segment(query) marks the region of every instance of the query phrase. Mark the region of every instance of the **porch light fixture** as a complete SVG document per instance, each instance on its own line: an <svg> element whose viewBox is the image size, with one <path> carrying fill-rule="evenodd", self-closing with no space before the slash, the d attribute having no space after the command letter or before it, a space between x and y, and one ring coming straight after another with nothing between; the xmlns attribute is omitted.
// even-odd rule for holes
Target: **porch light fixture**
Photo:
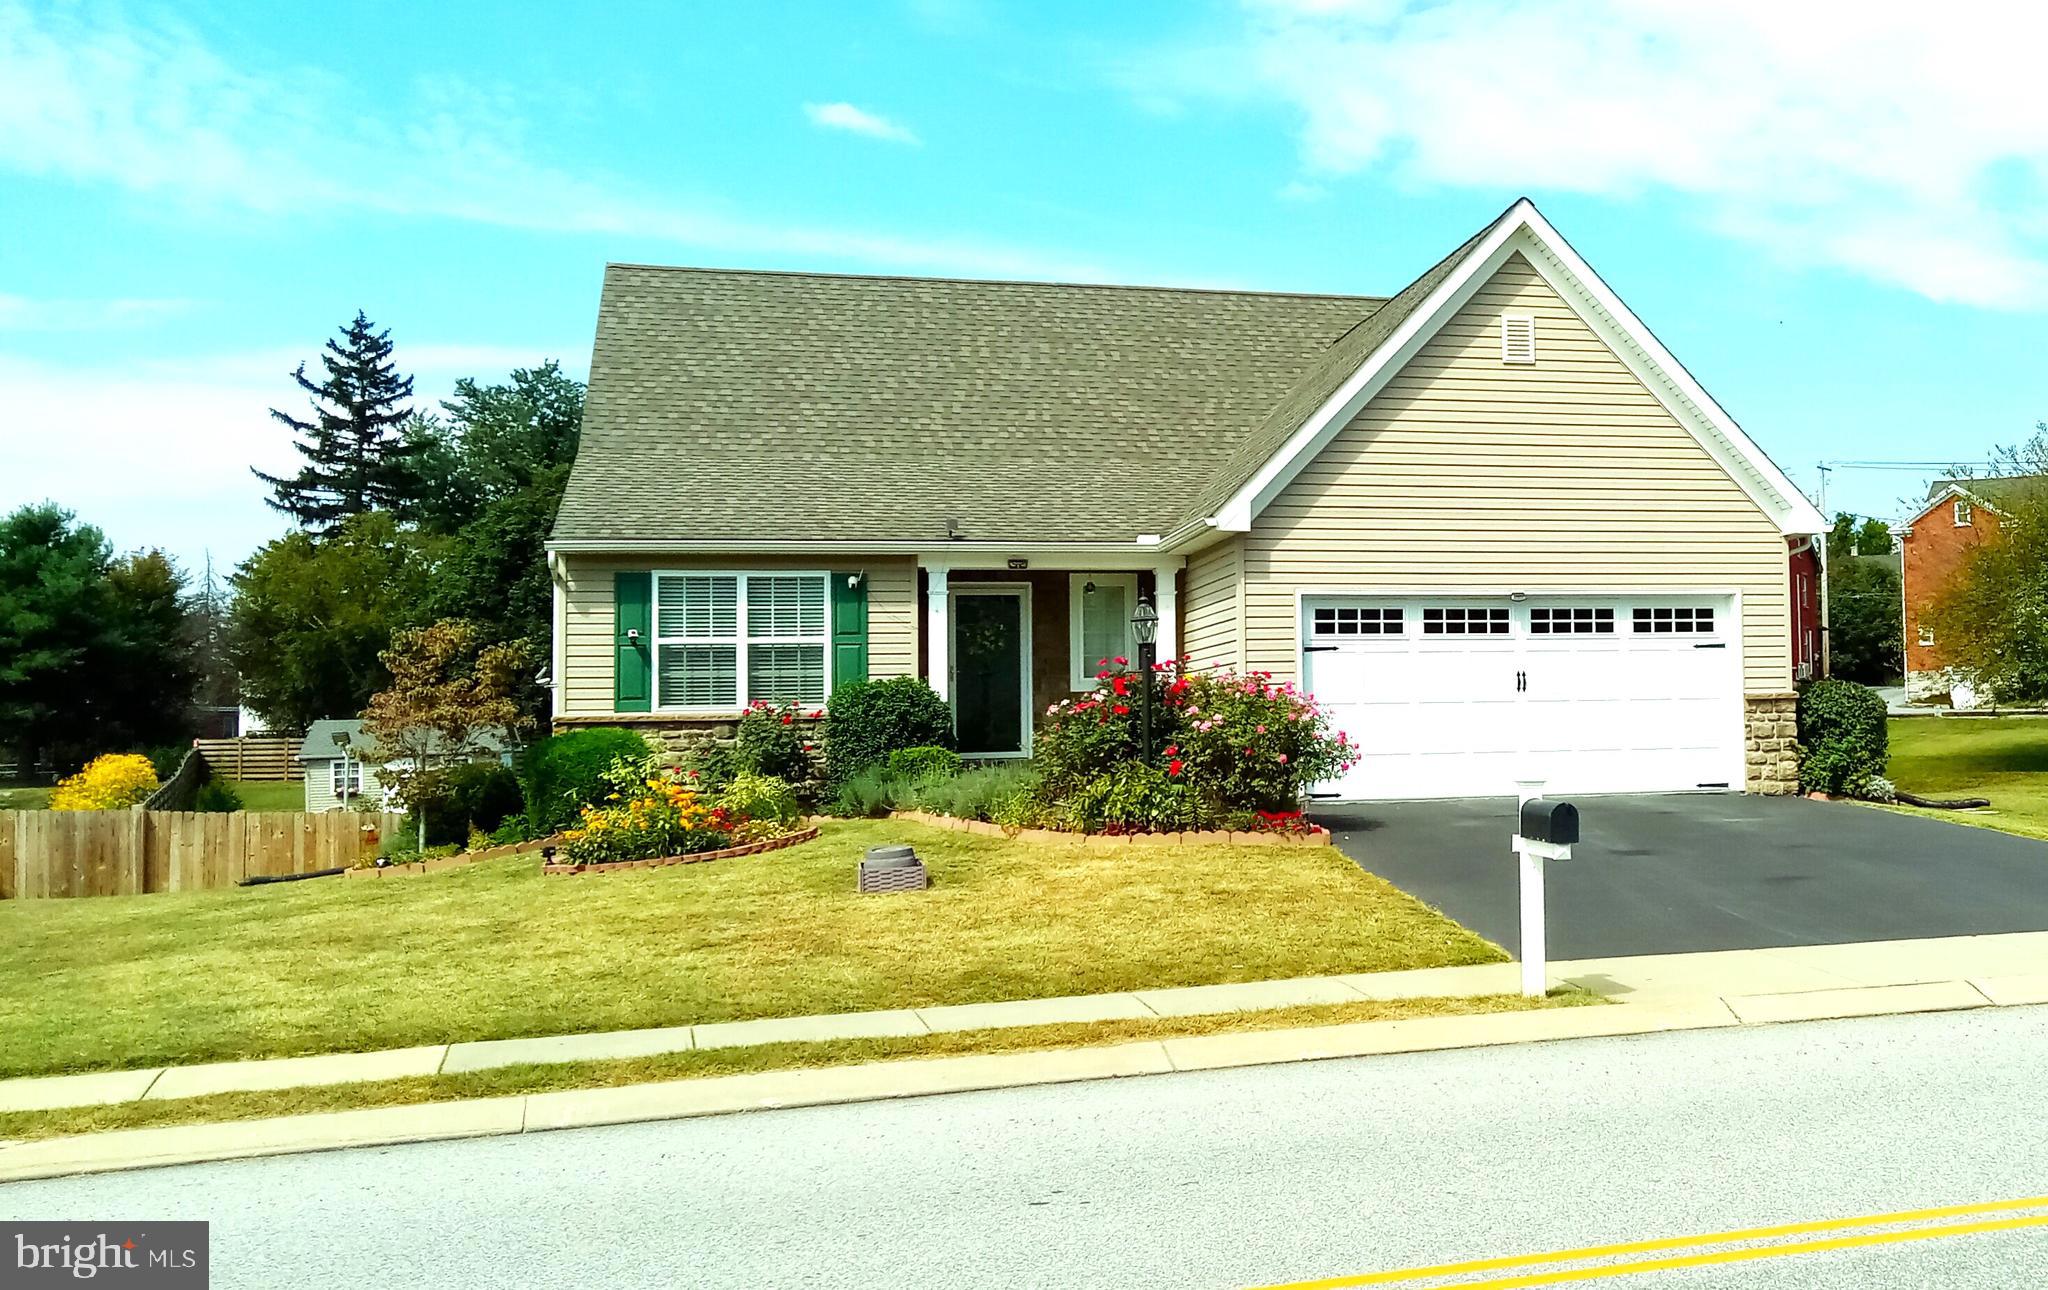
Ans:
<svg viewBox="0 0 2048 1290"><path fill-rule="evenodd" d="M1141 701L1140 742L1141 759L1149 762L1153 756L1152 719L1154 670L1158 614L1150 599L1139 599L1131 620L1133 637L1137 644Z"/></svg>

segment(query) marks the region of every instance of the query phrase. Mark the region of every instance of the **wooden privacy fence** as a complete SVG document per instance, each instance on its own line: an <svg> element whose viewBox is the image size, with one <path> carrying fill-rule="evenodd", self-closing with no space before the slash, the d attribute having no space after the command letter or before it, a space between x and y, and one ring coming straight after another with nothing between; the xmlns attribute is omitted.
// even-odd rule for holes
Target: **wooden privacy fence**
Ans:
<svg viewBox="0 0 2048 1290"><path fill-rule="evenodd" d="M277 876L347 866L377 855L381 841L403 827L403 815L355 812L297 813L110 811L0 811L0 900L117 895L230 887L248 877Z"/></svg>
<svg viewBox="0 0 2048 1290"><path fill-rule="evenodd" d="M225 739L197 739L193 746L202 754L218 777L235 780L264 781L298 781L304 779L304 767L298 755L301 739L293 736L256 735Z"/></svg>

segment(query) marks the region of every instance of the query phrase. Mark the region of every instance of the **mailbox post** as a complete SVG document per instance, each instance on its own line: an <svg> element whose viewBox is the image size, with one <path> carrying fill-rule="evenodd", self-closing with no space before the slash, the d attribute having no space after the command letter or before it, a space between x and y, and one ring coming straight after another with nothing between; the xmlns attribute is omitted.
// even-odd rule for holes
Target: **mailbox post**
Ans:
<svg viewBox="0 0 2048 1290"><path fill-rule="evenodd" d="M1543 997L1547 987L1544 862L1570 860L1572 846L1578 839L1578 810L1569 803L1542 799L1543 780L1518 780L1518 828L1510 844L1519 861L1522 994L1529 997Z"/></svg>

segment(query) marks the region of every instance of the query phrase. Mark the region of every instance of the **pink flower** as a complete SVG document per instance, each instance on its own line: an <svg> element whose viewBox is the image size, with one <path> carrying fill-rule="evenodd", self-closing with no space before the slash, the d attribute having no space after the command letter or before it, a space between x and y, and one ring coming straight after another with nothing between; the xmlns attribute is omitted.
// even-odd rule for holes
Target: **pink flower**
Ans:
<svg viewBox="0 0 2048 1290"><path fill-rule="evenodd" d="M1256 733L1263 735L1263 734L1267 733L1267 727L1262 724L1256 727Z"/></svg>
<svg viewBox="0 0 2048 1290"><path fill-rule="evenodd" d="M1277 761L1282 764L1286 764L1289 760L1288 756L1283 753L1278 755Z"/></svg>
<svg viewBox="0 0 2048 1290"><path fill-rule="evenodd" d="M1113 660L1116 665L1120 667L1128 665L1128 659L1122 656L1118 656Z"/></svg>

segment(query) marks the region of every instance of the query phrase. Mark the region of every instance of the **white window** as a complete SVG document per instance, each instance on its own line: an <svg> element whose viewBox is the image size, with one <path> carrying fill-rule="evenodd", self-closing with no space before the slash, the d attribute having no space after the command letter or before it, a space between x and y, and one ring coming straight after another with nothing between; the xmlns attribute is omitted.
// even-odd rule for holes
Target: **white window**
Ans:
<svg viewBox="0 0 2048 1290"><path fill-rule="evenodd" d="M345 794L349 797L361 796L362 789L362 762L352 758L347 760L334 760L329 762L330 795L338 801L343 800Z"/></svg>
<svg viewBox="0 0 2048 1290"><path fill-rule="evenodd" d="M1313 609L1311 624L1312 634L1317 637L1399 635L1405 631L1405 611L1398 608L1336 606Z"/></svg>
<svg viewBox="0 0 2048 1290"><path fill-rule="evenodd" d="M1135 658L1130 622L1137 603L1138 580L1135 574L1078 573L1070 575L1070 597L1071 685L1077 691L1093 689L1104 659Z"/></svg>
<svg viewBox="0 0 2048 1290"><path fill-rule="evenodd" d="M1533 315L1505 313L1501 317L1501 362L1511 364L1533 364L1536 360L1535 319Z"/></svg>
<svg viewBox="0 0 2048 1290"><path fill-rule="evenodd" d="M1918 632L1918 644L1923 647L1932 647L1936 641L1932 628L1922 626Z"/></svg>
<svg viewBox="0 0 2048 1290"><path fill-rule="evenodd" d="M656 573L654 601L656 707L663 710L731 711L756 701L819 704L827 697L828 623L826 577L823 573L691 573Z"/></svg>
<svg viewBox="0 0 2048 1290"><path fill-rule="evenodd" d="M1452 608L1423 608L1422 613L1422 631L1425 636L1457 635L1507 635L1509 631L1509 611L1505 608Z"/></svg>
<svg viewBox="0 0 2048 1290"><path fill-rule="evenodd" d="M1635 633L1670 634L1711 634L1714 630L1714 610L1708 607L1637 607L1632 612L1632 628Z"/></svg>
<svg viewBox="0 0 2048 1290"><path fill-rule="evenodd" d="M1973 525L1973 508L1970 502L1958 499L1953 504L1954 525L1958 527L1967 527Z"/></svg>

